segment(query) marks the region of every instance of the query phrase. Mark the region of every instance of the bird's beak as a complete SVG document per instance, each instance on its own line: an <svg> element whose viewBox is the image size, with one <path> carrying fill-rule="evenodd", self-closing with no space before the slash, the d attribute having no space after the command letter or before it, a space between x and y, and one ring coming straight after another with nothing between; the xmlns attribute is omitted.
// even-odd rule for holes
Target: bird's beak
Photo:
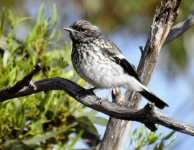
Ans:
<svg viewBox="0 0 194 150"><path fill-rule="evenodd" d="M71 28L66 27L62 28L67 31L72 33L73 32L77 32L77 31Z"/></svg>

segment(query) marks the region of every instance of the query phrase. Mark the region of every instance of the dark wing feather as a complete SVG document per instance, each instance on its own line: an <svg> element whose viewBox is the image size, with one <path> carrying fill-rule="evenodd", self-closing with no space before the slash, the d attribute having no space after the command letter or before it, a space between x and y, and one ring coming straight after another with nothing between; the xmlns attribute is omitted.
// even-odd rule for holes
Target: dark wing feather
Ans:
<svg viewBox="0 0 194 150"><path fill-rule="evenodd" d="M137 79L140 83L142 83L134 67L133 68L133 64L132 66L126 59L121 59L117 57L114 57L115 62L122 66L122 67L125 71L126 72L130 75Z"/></svg>
<svg viewBox="0 0 194 150"><path fill-rule="evenodd" d="M103 49L103 53L106 55L108 56L106 57L111 57L111 60L115 61L118 64L125 70L125 72L137 79L138 81L142 83L136 71L134 66L127 61L123 56L121 52L117 46L106 37L101 38L103 39L107 39L105 40L103 40L105 45L108 45L108 49L107 47L100 47Z"/></svg>

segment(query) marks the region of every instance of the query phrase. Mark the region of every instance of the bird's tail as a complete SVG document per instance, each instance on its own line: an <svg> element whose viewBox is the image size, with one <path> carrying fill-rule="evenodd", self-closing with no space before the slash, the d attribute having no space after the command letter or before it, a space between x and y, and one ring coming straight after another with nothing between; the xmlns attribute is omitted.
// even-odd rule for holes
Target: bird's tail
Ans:
<svg viewBox="0 0 194 150"><path fill-rule="evenodd" d="M147 90L145 89L143 89L143 90L139 92L139 93L151 102L155 104L155 106L161 109L163 109L163 108L168 106L168 104L163 101L155 95Z"/></svg>

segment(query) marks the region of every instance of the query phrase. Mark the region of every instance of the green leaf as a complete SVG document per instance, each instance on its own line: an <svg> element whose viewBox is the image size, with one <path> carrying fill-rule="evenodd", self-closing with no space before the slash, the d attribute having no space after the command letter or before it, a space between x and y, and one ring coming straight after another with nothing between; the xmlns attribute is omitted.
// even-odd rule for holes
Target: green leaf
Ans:
<svg viewBox="0 0 194 150"><path fill-rule="evenodd" d="M157 150L163 150L164 148L164 141L163 138L160 142L158 147Z"/></svg>
<svg viewBox="0 0 194 150"><path fill-rule="evenodd" d="M71 128L75 127L77 124L78 123L72 123L71 125L57 129L56 131L51 131L41 135L37 135L30 139L26 140L23 141L24 144L29 146L33 146L37 144L37 143L44 142L49 139L53 137L55 137L60 134L67 131Z"/></svg>
<svg viewBox="0 0 194 150"><path fill-rule="evenodd" d="M172 144L176 139L176 137L175 137L171 139L167 146Z"/></svg>
<svg viewBox="0 0 194 150"><path fill-rule="evenodd" d="M56 4L54 4L53 7L53 24L56 25L57 23L57 11Z"/></svg>
<svg viewBox="0 0 194 150"><path fill-rule="evenodd" d="M72 79L73 78L75 73L74 70L69 70L67 71L66 71L64 75L61 76L68 79Z"/></svg>
<svg viewBox="0 0 194 150"><path fill-rule="evenodd" d="M3 67L6 68L8 61L8 60L10 56L10 55L9 51L5 50L7 51L4 51L3 60Z"/></svg>
<svg viewBox="0 0 194 150"><path fill-rule="evenodd" d="M44 8L43 5L41 5L38 12L37 21L38 26L41 22L42 21L43 9Z"/></svg>
<svg viewBox="0 0 194 150"><path fill-rule="evenodd" d="M16 21L16 25L15 26L19 24L24 21L31 19L31 17L22 17L24 18L20 18Z"/></svg>
<svg viewBox="0 0 194 150"><path fill-rule="evenodd" d="M96 128L93 124L89 119L88 117L82 116L84 117L80 117L76 119L81 127L85 130L86 130L91 133L95 135L98 135L97 129Z"/></svg>
<svg viewBox="0 0 194 150"><path fill-rule="evenodd" d="M81 137L83 133L83 130L79 130L81 131L75 136L76 137L72 139L70 144L69 147L71 149L73 149L73 147L76 143Z"/></svg>
<svg viewBox="0 0 194 150"><path fill-rule="evenodd" d="M3 8L2 13L1 19L0 30L0 37L3 33L4 23L5 17L5 12L6 14L5 10L6 12L5 8Z"/></svg>
<svg viewBox="0 0 194 150"><path fill-rule="evenodd" d="M65 60L69 63L67 64L71 65L71 59L70 54L71 56L70 52L71 48L72 47L68 46L68 43L66 41L64 50L65 52Z"/></svg>
<svg viewBox="0 0 194 150"><path fill-rule="evenodd" d="M8 140L10 141L6 141L4 145L3 145L5 150L31 150L31 148L24 144L22 141L18 140Z"/></svg>
<svg viewBox="0 0 194 150"><path fill-rule="evenodd" d="M83 115L88 117L90 119L96 116L97 112L98 111L92 109L90 110L86 112L85 111Z"/></svg>
<svg viewBox="0 0 194 150"><path fill-rule="evenodd" d="M22 68L24 70L30 70L30 66L31 68L32 66L31 67L27 62L20 60L18 62L17 60L18 67Z"/></svg>
<svg viewBox="0 0 194 150"><path fill-rule="evenodd" d="M140 139L143 135L145 128L144 126L141 126L139 131L138 136L137 138Z"/></svg>
<svg viewBox="0 0 194 150"><path fill-rule="evenodd" d="M152 144L156 142L158 139L158 137L156 136L153 136L149 137L149 139L148 144Z"/></svg>
<svg viewBox="0 0 194 150"><path fill-rule="evenodd" d="M109 121L105 118L97 116L93 116L95 117L91 117L90 120L94 123L99 125L106 126L108 122Z"/></svg>
<svg viewBox="0 0 194 150"><path fill-rule="evenodd" d="M169 139L174 135L175 131L172 131L162 139L167 140Z"/></svg>
<svg viewBox="0 0 194 150"><path fill-rule="evenodd" d="M56 30L53 30L49 38L49 41L51 41L55 38L56 32Z"/></svg>

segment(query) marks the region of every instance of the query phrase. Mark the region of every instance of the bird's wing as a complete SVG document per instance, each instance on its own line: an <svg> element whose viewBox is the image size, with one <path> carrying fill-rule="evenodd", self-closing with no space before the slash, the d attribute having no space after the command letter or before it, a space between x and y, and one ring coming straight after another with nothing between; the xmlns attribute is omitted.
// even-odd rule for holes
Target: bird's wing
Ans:
<svg viewBox="0 0 194 150"><path fill-rule="evenodd" d="M134 66L126 60L122 54L122 53L117 47L114 43L109 40L108 41L105 45L109 45L107 47L103 47L103 53L109 57L111 57L111 61L112 60L121 66L125 71L127 73L135 78L140 82L142 83L139 77L139 75L138 75Z"/></svg>
<svg viewBox="0 0 194 150"><path fill-rule="evenodd" d="M139 77L139 76L136 71L133 65L126 60L125 58L121 59L118 57L114 57L115 62L119 64L127 73L135 78L141 83L142 83Z"/></svg>

